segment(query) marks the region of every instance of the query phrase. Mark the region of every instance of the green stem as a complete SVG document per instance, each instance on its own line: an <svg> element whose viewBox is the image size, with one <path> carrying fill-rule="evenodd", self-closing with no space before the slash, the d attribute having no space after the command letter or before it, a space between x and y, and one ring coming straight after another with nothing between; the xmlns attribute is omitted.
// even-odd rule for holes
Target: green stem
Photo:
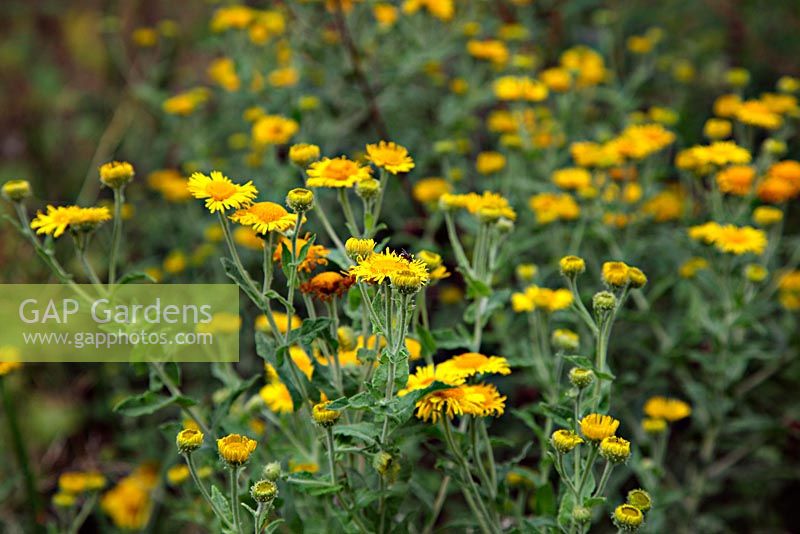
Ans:
<svg viewBox="0 0 800 534"><path fill-rule="evenodd" d="M114 193L114 219L112 231L112 238L109 262L108 285L111 286L115 283L116 279L117 262L119 258L119 250L121 242L122 226L122 208L125 200L124 193L124 185L113 189Z"/></svg>
<svg viewBox="0 0 800 534"><path fill-rule="evenodd" d="M331 485L335 484L335 463L334 459L335 455L335 444L333 436L333 432L332 427L328 427L325 429L326 435L326 439L328 451L329 474Z"/></svg>
<svg viewBox="0 0 800 534"><path fill-rule="evenodd" d="M236 533L241 533L241 523L239 497L238 478L240 467L230 467L230 483L231 503L233 515L233 527Z"/></svg>
<svg viewBox="0 0 800 534"><path fill-rule="evenodd" d="M155 370L159 378L173 397L182 397L183 393L179 388L164 371L161 363L150 363L151 367ZM181 406L181 408L187 416L195 422L206 435L213 436L211 430L197 413L194 408L190 406L186 407Z"/></svg>
<svg viewBox="0 0 800 534"><path fill-rule="evenodd" d="M182 454L185 460L192 478L204 498L211 508L213 513L226 525L230 528L232 526L225 513L219 510L219 509L213 500L199 477L191 454Z"/></svg>
<svg viewBox="0 0 800 534"><path fill-rule="evenodd" d="M322 207L321 202L317 202L314 208L314 212L318 214L324 229L337 248L346 259L350 262L349 258L347 255L345 247L326 215Z"/></svg>
<svg viewBox="0 0 800 534"><path fill-rule="evenodd" d="M607 460L600 480L593 496L596 497L600 496L604 490L614 466L611 462Z"/></svg>
<svg viewBox="0 0 800 534"><path fill-rule="evenodd" d="M297 242L302 222L302 212L298 212L296 216L296 222L291 242L291 250L292 264L290 268L288 284L288 290L287 305L285 306L288 319L288 323L285 338L287 345L290 339L290 335L292 331L293 323L292 319L294 312L294 297L297 274L299 266L297 251Z"/></svg>
<svg viewBox="0 0 800 534"><path fill-rule="evenodd" d="M4 407L6 414L6 418L14 452L17 458L24 482L28 505L26 508L28 512L31 526L33 529L37 524L37 516L41 508L41 504L38 492L36 488L35 475L31 469L25 445L19 425L16 410L13 404L12 398L5 383L5 378L0 376L0 393L2 393Z"/></svg>
<svg viewBox="0 0 800 534"><path fill-rule="evenodd" d="M344 213L348 229L354 237L360 235L348 196L345 188L340 188L338 192L338 199Z"/></svg>
<svg viewBox="0 0 800 534"><path fill-rule="evenodd" d="M69 534L77 534L84 523L91 513L97 501L98 495L97 493L93 493L84 503L80 511L74 519L71 524L68 531Z"/></svg>

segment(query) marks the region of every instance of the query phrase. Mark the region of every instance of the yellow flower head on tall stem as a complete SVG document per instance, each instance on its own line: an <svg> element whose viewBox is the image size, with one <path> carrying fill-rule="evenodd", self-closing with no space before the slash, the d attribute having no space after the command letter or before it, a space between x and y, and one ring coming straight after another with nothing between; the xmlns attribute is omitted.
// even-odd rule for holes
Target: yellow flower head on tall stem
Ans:
<svg viewBox="0 0 800 534"><path fill-rule="evenodd" d="M601 441L607 437L613 436L619 426L620 422L612 417L607 415L593 413L585 416L580 422L581 432L586 438L592 441Z"/></svg>
<svg viewBox="0 0 800 534"><path fill-rule="evenodd" d="M31 222L30 226L39 234L46 234L58 238L69 228L75 231L89 231L112 218L109 209L105 207L92 207L86 208L75 206L55 207L48 204L46 213L38 212L36 217Z"/></svg>
<svg viewBox="0 0 800 534"><path fill-rule="evenodd" d="M739 227L732 225L725 225L719 228L714 238L713 243L720 251L737 255L749 253L760 255L764 253L768 242L766 234L763 230L757 229L749 226Z"/></svg>
<svg viewBox="0 0 800 534"><path fill-rule="evenodd" d="M298 271L308 273L320 266L324 266L328 264L327 256L330 252L324 245L311 244L308 248L305 259L298 266ZM275 251L273 255L273 260L277 262L282 262L283 248L285 247L291 252L292 242L288 237L283 237L276 247ZM298 254L307 244L312 237L308 234L303 237L298 237L296 245Z"/></svg>
<svg viewBox="0 0 800 534"><path fill-rule="evenodd" d="M275 381L262 387L259 392L259 396L270 410L276 413L292 413L294 409L293 402L289 391L286 385L279 381Z"/></svg>
<svg viewBox="0 0 800 534"><path fill-rule="evenodd" d="M644 413L651 418L658 419L662 419L670 422L674 422L690 416L692 412L690 405L682 400L659 396L649 398L644 406Z"/></svg>
<svg viewBox="0 0 800 534"><path fill-rule="evenodd" d="M378 167L384 169L393 174L409 172L415 165L406 148L393 142L381 141L376 144L370 144L366 145L366 159Z"/></svg>
<svg viewBox="0 0 800 534"><path fill-rule="evenodd" d="M434 423L438 422L442 415L446 415L449 419L466 414L476 414L482 409L479 403L480 399L477 399L462 387L454 387L452 388L435 391L423 397L416 405L416 416L424 421L430 420Z"/></svg>
<svg viewBox="0 0 800 534"><path fill-rule="evenodd" d="M189 180L187 187L194 198L205 199L205 206L212 213L225 211L231 208L239 209L250 205L258 192L251 180L242 185L235 183L218 171L211 171L210 176L197 172L193 173Z"/></svg>
<svg viewBox="0 0 800 534"><path fill-rule="evenodd" d="M357 162L349 159L344 156L336 158L323 158L322 160L311 163L307 171L308 176L307 187L348 188L363 180L371 177L371 171L370 167L361 165Z"/></svg>
<svg viewBox="0 0 800 534"><path fill-rule="evenodd" d="M389 249L381 252L359 257L357 265L351 267L349 273L357 278L355 280L376 284L382 283L396 273L409 271L418 277L422 284L428 283L429 275L425 263L418 259L409 259Z"/></svg>
<svg viewBox="0 0 800 534"><path fill-rule="evenodd" d="M504 414L506 396L502 396L494 384L480 383L482 384L466 385L462 386L470 400L476 405L472 414L485 417L490 416L498 417Z"/></svg>
<svg viewBox="0 0 800 534"><path fill-rule="evenodd" d="M507 375L511 373L508 361L506 358L498 356L488 356L475 352L468 352L453 357L437 366L437 373L448 381L464 379L474 375L483 374L494 374Z"/></svg>
<svg viewBox="0 0 800 534"><path fill-rule="evenodd" d="M232 466L239 466L247 462L250 456L257 446L257 442L245 436L237 434L230 434L217 440L218 451L222 459Z"/></svg>
<svg viewBox="0 0 800 534"><path fill-rule="evenodd" d="M398 396L404 396L413 391L424 389L431 385L436 381L451 385L460 385L464 383L464 378L455 377L450 375L446 376L439 369L439 367L431 365L417 367L415 371L408 376L406 387L402 389L398 392Z"/></svg>
<svg viewBox="0 0 800 534"><path fill-rule="evenodd" d="M297 220L296 216L288 213L284 207L276 203L270 202L258 202L236 211L229 218L233 221L245 226L249 226L259 234L266 234L272 232L277 232L282 233L295 227Z"/></svg>
<svg viewBox="0 0 800 534"><path fill-rule="evenodd" d="M299 129L298 123L291 119L276 115L264 115L255 121L252 127L252 134L253 142L258 146L275 145L288 143Z"/></svg>

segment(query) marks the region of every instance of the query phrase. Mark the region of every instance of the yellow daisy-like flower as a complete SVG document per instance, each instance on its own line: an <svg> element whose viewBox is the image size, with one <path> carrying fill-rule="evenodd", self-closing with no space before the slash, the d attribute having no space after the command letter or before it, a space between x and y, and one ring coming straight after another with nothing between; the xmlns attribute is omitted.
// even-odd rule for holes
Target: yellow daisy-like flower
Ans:
<svg viewBox="0 0 800 534"><path fill-rule="evenodd" d="M404 396L413 391L424 389L437 381L456 386L464 383L465 378L443 374L438 366L430 365L417 367L414 373L408 375L406 387L402 389L398 392L398 396Z"/></svg>
<svg viewBox="0 0 800 534"><path fill-rule="evenodd" d="M711 221L703 224L693 226L688 229L688 234L690 238L696 241L701 241L707 244L713 243L721 227L718 223Z"/></svg>
<svg viewBox="0 0 800 534"><path fill-rule="evenodd" d="M416 407L416 416L424 421L431 420L434 424L441 418L443 414L452 419L457 416L461 416L465 414L476 414L483 410L480 404L482 397L470 394L470 392L462 387L455 387L448 389L440 390L430 393L417 402Z"/></svg>
<svg viewBox="0 0 800 534"><path fill-rule="evenodd" d="M294 409L293 402L289 391L285 384L279 381L275 381L262 387L259 392L259 395L268 408L275 413L292 413Z"/></svg>
<svg viewBox="0 0 800 534"><path fill-rule="evenodd" d="M570 430L562 429L554 431L551 437L551 443L556 450L561 453L564 454L569 452L577 446L585 442L583 439L579 437L576 433Z"/></svg>
<svg viewBox="0 0 800 534"><path fill-rule="evenodd" d="M288 329L289 321L287 314L277 311L273 311L272 313L276 326L281 333L285 333ZM271 328L270 324L266 316L263 314L256 317L255 324L256 329L267 332L269 332ZM291 319L292 330L302 327L302 320L299 316L295 315Z"/></svg>
<svg viewBox="0 0 800 534"><path fill-rule="evenodd" d="M376 166L384 169L393 174L409 172L415 165L406 148L393 142L380 141L378 144L368 144L366 147L366 159L370 161Z"/></svg>
<svg viewBox="0 0 800 534"><path fill-rule="evenodd" d="M614 511L612 518L615 525L620 529L626 531L637 531L644 521L644 513L638 508L629 504L624 504L617 507Z"/></svg>
<svg viewBox="0 0 800 534"><path fill-rule="evenodd" d="M471 414L485 417L490 416L498 417L504 414L506 396L501 396L496 387L492 384L480 383L482 384L468 385L462 386L467 395L476 406L474 410Z"/></svg>
<svg viewBox="0 0 800 534"><path fill-rule="evenodd" d="M259 202L250 205L233 213L229 218L233 221L243 225L252 227L257 233L264 234L272 232L278 232L282 233L295 227L297 220L296 216L288 213L284 207L276 203L270 202Z"/></svg>
<svg viewBox="0 0 800 534"><path fill-rule="evenodd" d="M477 374L494 374L507 375L511 373L507 358L496 356L488 356L474 352L468 352L456 356L442 363L437 366L437 373L448 381L464 379Z"/></svg>
<svg viewBox="0 0 800 534"><path fill-rule="evenodd" d="M613 436L619 426L620 422L610 416L594 413L585 416L580 422L581 432L586 438L592 441L601 441L607 437Z"/></svg>
<svg viewBox="0 0 800 534"><path fill-rule="evenodd" d="M662 419L670 422L674 422L690 416L692 412L690 405L682 400L658 396L649 398L644 406L644 412L651 418L658 419Z"/></svg>
<svg viewBox="0 0 800 534"><path fill-rule="evenodd" d="M194 198L205 199L205 206L212 213L224 211L231 208L239 209L250 205L258 192L251 180L243 185L235 183L218 171L212 171L209 176L196 172L190 177L187 187Z"/></svg>
<svg viewBox="0 0 800 534"><path fill-rule="evenodd" d="M716 181L720 191L724 193L740 196L746 196L751 191L753 183L756 177L756 172L754 167L743 165L735 165L721 171L716 175Z"/></svg>
<svg viewBox="0 0 800 534"><path fill-rule="evenodd" d="M300 264L297 269L301 272L309 273L319 266L324 266L328 264L327 256L330 252L327 248L322 245L313 244L309 246L305 259ZM291 240L284 237L278 244L272 258L276 262L282 262L283 247L287 247L291 253ZM305 247L311 237L307 234L303 237L298 237L296 245L298 253Z"/></svg>
<svg viewBox="0 0 800 534"><path fill-rule="evenodd" d="M407 259L391 250L387 249L380 253L374 253L368 256L359 258L358 264L350 268L349 273L359 281L363 281L379 285L396 273L410 271L424 284L428 282L429 276L425 263L418 259Z"/></svg>
<svg viewBox="0 0 800 534"><path fill-rule="evenodd" d="M245 436L237 434L230 434L217 440L218 451L223 460L231 465L236 466L244 464L248 459L257 446L257 442Z"/></svg>
<svg viewBox="0 0 800 534"><path fill-rule="evenodd" d="M58 482L59 489L63 492L75 495L80 493L102 489L106 484L106 477L97 471L91 471L85 472L79 471L62 473L59 477Z"/></svg>
<svg viewBox="0 0 800 534"><path fill-rule="evenodd" d="M612 261L610 262L605 262L602 267L602 276L603 280L608 286L615 287L624 287L629 281L629 277L630 267L623 262L617 261Z"/></svg>
<svg viewBox="0 0 800 534"><path fill-rule="evenodd" d="M255 144L260 146L282 144L288 143L292 137L296 134L299 129L299 125L296 121L277 115L264 115L254 122L252 129L252 137Z"/></svg>
<svg viewBox="0 0 800 534"><path fill-rule="evenodd" d="M415 183L412 190L412 194L415 200L423 204L432 204L438 201L441 196L452 191L452 185L446 180L439 177L431 177L422 179Z"/></svg>
<svg viewBox="0 0 800 534"><path fill-rule="evenodd" d="M343 156L336 158L324 158L311 164L307 170L308 178L306 185L309 187L319 187L338 188L351 187L356 183L371 177L371 170L368 166L364 166Z"/></svg>
<svg viewBox="0 0 800 534"><path fill-rule="evenodd" d="M759 100L749 100L741 103L736 112L736 118L744 124L755 126L770 130L778 129L782 124L782 120L779 114L773 112L769 107Z"/></svg>
<svg viewBox="0 0 800 534"><path fill-rule="evenodd" d="M559 194L551 193L540 193L529 198L529 205L536 216L537 223L542 225L551 223L557 220L576 220L580 214L580 207L571 195L564 193Z"/></svg>
<svg viewBox="0 0 800 534"><path fill-rule="evenodd" d="M763 254L766 248L768 242L766 234L763 230L757 229L749 226L741 227L737 227L733 225L724 225L718 229L713 240L715 246L723 252L739 255L747 253L753 253L759 255Z"/></svg>
<svg viewBox="0 0 800 534"><path fill-rule="evenodd" d="M36 217L31 222L30 226L39 234L53 235L55 238L59 237L69 228L76 231L88 231L111 219L111 213L107 207L96 207L84 208L76 206L56 207L48 204L46 213L38 212Z"/></svg>

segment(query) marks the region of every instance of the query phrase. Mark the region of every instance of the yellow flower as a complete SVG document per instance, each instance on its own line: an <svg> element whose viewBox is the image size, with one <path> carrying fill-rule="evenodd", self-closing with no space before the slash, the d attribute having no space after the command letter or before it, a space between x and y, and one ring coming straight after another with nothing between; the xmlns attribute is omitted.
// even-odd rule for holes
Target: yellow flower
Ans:
<svg viewBox="0 0 800 534"><path fill-rule="evenodd" d="M202 445L204 437L203 433L196 429L187 428L179 432L176 438L176 444L181 453L186 453L191 452L197 449Z"/></svg>
<svg viewBox="0 0 800 534"><path fill-rule="evenodd" d="M756 283L763 282L767 277L769 273L767 269L761 265L755 264L749 264L745 266L744 274L747 280L751 282Z"/></svg>
<svg viewBox="0 0 800 534"><path fill-rule="evenodd" d="M112 188L117 188L131 181L134 175L134 168L129 162L110 161L100 166L99 171L100 179L103 184Z"/></svg>
<svg viewBox="0 0 800 534"><path fill-rule="evenodd" d="M69 493L65 492L59 492L53 495L52 500L53 505L60 508L69 508L75 505L77 498L74 494Z"/></svg>
<svg viewBox="0 0 800 534"><path fill-rule="evenodd" d="M267 234L271 232L277 232L282 233L295 227L297 220L297 216L288 213L284 207L276 203L270 202L259 202L250 205L233 213L229 218L233 221L245 226L249 226L259 234Z"/></svg>
<svg viewBox="0 0 800 534"><path fill-rule="evenodd" d="M121 529L134 530L141 530L149 521L152 510L152 504L151 493L157 482L157 471L154 466L146 464L141 466L118 482L116 486L104 494L100 501L100 506L103 511L110 516L114 525Z"/></svg>
<svg viewBox="0 0 800 534"><path fill-rule="evenodd" d="M539 73L539 79L551 90L559 93L568 91L572 85L572 77L569 71L566 69L558 67L546 69Z"/></svg>
<svg viewBox="0 0 800 534"><path fill-rule="evenodd" d="M548 95L548 88L544 83L526 76L504 76L495 80L493 86L495 95L499 100L508 101L525 101L538 102L546 99Z"/></svg>
<svg viewBox="0 0 800 534"><path fill-rule="evenodd" d="M373 6L373 15L381 28L389 28L394 25L398 18L398 9L393 5L386 3L380 3Z"/></svg>
<svg viewBox="0 0 800 534"><path fill-rule="evenodd" d="M284 333L287 331L289 324L288 316L284 313L273 310L272 314L277 327L280 332ZM256 329L267 332L270 332L270 324L266 316L262 314L256 318L255 325ZM293 330L301 327L302 323L302 319L298 316L294 315L291 320L292 328Z"/></svg>
<svg viewBox="0 0 800 534"><path fill-rule="evenodd" d="M56 207L48 204L47 213L37 212L37 216L31 221L30 226L38 234L45 234L58 238L69 228L74 231L91 231L98 225L111 219L111 214L107 207L96 207L84 208L76 206Z"/></svg>
<svg viewBox="0 0 800 534"><path fill-rule="evenodd" d="M691 239L709 244L713 243L721 228L721 226L715 222L711 221L706 223L688 228L688 234Z"/></svg>
<svg viewBox="0 0 800 534"><path fill-rule="evenodd" d="M717 184L721 192L739 196L745 196L749 194L756 176L754 167L743 165L734 165L719 172L716 176Z"/></svg>
<svg viewBox="0 0 800 534"><path fill-rule="evenodd" d="M406 148L393 142L380 141L378 144L366 144L366 159L378 167L382 168L393 174L409 172L415 165Z"/></svg>
<svg viewBox="0 0 800 534"><path fill-rule="evenodd" d="M328 409L327 407L330 403L330 401L324 401L314 405L312 409L312 417L315 423L323 427L329 427L334 425L341 415L341 411Z"/></svg>
<svg viewBox="0 0 800 534"><path fill-rule="evenodd" d="M727 138L731 135L732 129L732 125L730 121L722 119L711 118L707 120L704 126L704 135L711 140L719 140Z"/></svg>
<svg viewBox="0 0 800 534"><path fill-rule="evenodd" d="M605 262L602 267L602 276L604 283L611 287L625 287L630 281L629 277L630 267L623 262L615 261L610 262Z"/></svg>
<svg viewBox="0 0 800 534"><path fill-rule="evenodd" d="M582 434L588 439L592 441L601 441L606 438L614 435L619 425L619 421L607 415L592 413L581 419L580 424Z"/></svg>
<svg viewBox="0 0 800 534"><path fill-rule="evenodd" d="M252 126L252 137L255 144L261 146L283 144L287 143L296 134L299 129L299 125L296 121L277 115L264 115L257 119Z"/></svg>
<svg viewBox="0 0 800 534"><path fill-rule="evenodd" d="M289 460L289 469L291 473L307 472L308 473L315 473L319 471L319 465L313 462L297 462L293 460Z"/></svg>
<svg viewBox="0 0 800 534"><path fill-rule="evenodd" d="M205 206L211 213L224 211L231 208L242 208L250 205L258 192L250 180L244 185L234 183L218 171L212 171L209 176L196 172L191 175L187 187L194 198L205 199Z"/></svg>
<svg viewBox="0 0 800 534"><path fill-rule="evenodd" d="M405 388L398 391L398 396L404 396L413 391L424 389L431 385L436 381L451 385L459 385L464 383L465 379L462 377L452 376L443 374L438 366L430 365L417 367L414 373L409 373Z"/></svg>
<svg viewBox="0 0 800 534"><path fill-rule="evenodd" d="M741 227L737 227L733 225L724 225L718 229L713 238L713 242L716 247L723 252L739 255L747 253L753 253L759 255L763 254L767 245L767 237L763 230L753 228L749 226Z"/></svg>
<svg viewBox="0 0 800 534"><path fill-rule="evenodd" d="M667 427L667 423L664 419L658 418L646 418L641 421L642 430L649 434L659 434L665 431Z"/></svg>
<svg viewBox="0 0 800 534"><path fill-rule="evenodd" d="M320 148L318 145L301 143L299 144L292 145L289 150L289 158L291 162L300 167L304 168L314 161L318 160L320 156Z"/></svg>
<svg viewBox="0 0 800 534"><path fill-rule="evenodd" d="M482 407L478 404L482 399L482 396L478 396L470 395L468 391L461 386L431 392L418 401L416 405L416 416L424 421L431 420L434 424L445 414L449 419L466 414L478 414Z"/></svg>
<svg viewBox="0 0 800 534"><path fill-rule="evenodd" d="M496 40L471 40L467 42L467 50L469 54L477 59L489 61L496 64L501 65L507 62L509 57L509 52L506 46L502 41Z"/></svg>
<svg viewBox="0 0 800 534"><path fill-rule="evenodd" d="M403 12L407 14L413 14L422 8L426 10L433 16L443 22L446 22L452 19L454 15L454 0L406 0L402 6Z"/></svg>
<svg viewBox="0 0 800 534"><path fill-rule="evenodd" d="M276 413L292 413L294 409L293 402L289 391L285 384L279 381L264 385L259 391L259 395L270 410Z"/></svg>
<svg viewBox="0 0 800 534"><path fill-rule="evenodd" d="M506 157L501 153L493 151L485 151L478 153L476 161L476 169L481 174L487 175L496 173L502 170L506 165Z"/></svg>
<svg viewBox="0 0 800 534"><path fill-rule="evenodd" d="M627 504L634 506L643 512L650 510L652 503L652 499L649 493L642 489L633 489L628 492L627 497Z"/></svg>
<svg viewBox="0 0 800 534"><path fill-rule="evenodd" d="M612 517L614 523L619 529L627 531L636 531L644 523L644 513L638 508L628 504L624 504L619 506L615 509Z"/></svg>
<svg viewBox="0 0 800 534"><path fill-rule="evenodd" d="M367 256L360 256L357 265L351 267L349 273L359 281L364 281L375 284L380 284L393 275L399 272L411 271L423 284L428 282L429 274L424 262L418 259L408 259L386 248L382 253L374 253Z"/></svg>
<svg viewBox="0 0 800 534"><path fill-rule="evenodd" d="M421 179L413 185L412 194L415 200L423 204L435 204L439 199L443 195L451 192L452 186L448 181L442 178L434 177Z"/></svg>
<svg viewBox="0 0 800 534"><path fill-rule="evenodd" d="M181 484L189 478L190 474L189 467L185 464L178 464L168 469L166 473L166 478L170 485L176 486Z"/></svg>
<svg viewBox="0 0 800 534"><path fill-rule="evenodd" d="M290 67L285 67L272 70L267 77L268 83L274 87L291 87L296 85L299 80L299 75L297 69Z"/></svg>
<svg viewBox="0 0 800 534"><path fill-rule="evenodd" d="M610 462L615 464L625 462L630 455L630 442L622 438L615 436L610 436L603 439L600 443L600 454Z"/></svg>
<svg viewBox="0 0 800 534"><path fill-rule="evenodd" d="M577 203L571 195L564 193L559 194L553 193L540 193L529 198L529 206L536 215L537 223L542 225L551 223L557 220L572 220L577 219L580 214L580 208Z"/></svg>
<svg viewBox="0 0 800 534"><path fill-rule="evenodd" d="M448 382L467 378L474 375L483 374L494 374L507 375L511 373L507 358L496 356L486 356L482 354L474 352L467 352L453 357L437 366L437 373Z"/></svg>
<svg viewBox="0 0 800 534"><path fill-rule="evenodd" d="M240 227L233 228L232 236L235 243L246 248L259 251L264 250L265 242L251 227Z"/></svg>
<svg viewBox="0 0 800 534"><path fill-rule="evenodd" d="M629 51L635 54L644 55L652 51L655 44L648 36L644 35L640 36L630 36L626 41L626 46Z"/></svg>
<svg viewBox="0 0 800 534"><path fill-rule="evenodd" d="M336 158L324 158L311 164L307 172L308 174L307 187L323 187L336 188L351 187L358 182L371 177L371 169L367 166L363 166L343 156Z"/></svg>
<svg viewBox="0 0 800 534"><path fill-rule="evenodd" d="M210 23L210 27L213 32L222 32L231 29L243 29L250 25L256 15L256 11L245 5L232 5L219 8L215 11Z"/></svg>
<svg viewBox="0 0 800 534"><path fill-rule="evenodd" d="M782 221L784 216L782 210L778 208L767 206L760 206L754 209L752 216L753 221L760 226L770 226Z"/></svg>
<svg viewBox="0 0 800 534"><path fill-rule="evenodd" d="M187 259L185 254L179 250L172 250L165 258L162 265L164 272L175 275L184 272L187 266Z"/></svg>
<svg viewBox="0 0 800 534"><path fill-rule="evenodd" d="M31 184L26 180L9 180L2 185L2 196L6 199L13 202L19 202L26 198L30 197L32 195Z"/></svg>
<svg viewBox="0 0 800 534"><path fill-rule="evenodd" d="M655 222L664 222L680 218L684 209L684 195L683 191L677 188L672 188L658 193L651 198L642 206L641 210L644 214L652 217Z"/></svg>
<svg viewBox="0 0 800 534"><path fill-rule="evenodd" d="M682 264L679 268L679 275L683 278L693 278L699 270L707 269L709 265L706 259L699 257L693 257Z"/></svg>
<svg viewBox="0 0 800 534"><path fill-rule="evenodd" d="M374 239L364 239L352 237L345 242L345 249L348 255L351 259L360 261L361 258L365 258L373 254L375 245Z"/></svg>
<svg viewBox="0 0 800 534"><path fill-rule="evenodd" d="M480 383L481 384L467 385L460 386L465 390L467 396L475 405L470 414L484 417L493 416L498 417L504 414L506 397L501 395L494 384Z"/></svg>
<svg viewBox="0 0 800 534"><path fill-rule="evenodd" d="M571 190L577 190L584 189L591 186L591 173L585 169L580 167L572 167L555 170L551 175L551 179L556 186L562 189Z"/></svg>
<svg viewBox="0 0 800 534"><path fill-rule="evenodd" d="M692 411L689 404L681 400L657 396L649 398L644 406L644 411L646 415L652 418L659 418L670 422L674 422L690 416Z"/></svg>
<svg viewBox="0 0 800 534"><path fill-rule="evenodd" d="M298 265L297 270L301 272L309 273L319 266L324 266L328 264L327 256L330 252L327 248L321 245L313 244L308 247L305 259ZM283 247L287 247L291 252L291 241L288 237L283 237L276 247L273 257L273 261L281 263L283 254ZM308 233L303 237L297 237L297 252L301 251L309 241L310 237Z"/></svg>
<svg viewBox="0 0 800 534"><path fill-rule="evenodd" d="M741 104L741 98L735 94L725 94L716 99L713 105L714 114L719 117L726 118L732 118L735 116L738 109Z"/></svg>
<svg viewBox="0 0 800 534"><path fill-rule="evenodd" d="M572 431L564 429L560 429L553 432L550 440L553 447L560 453L564 454L569 452L585 441Z"/></svg>
<svg viewBox="0 0 800 534"><path fill-rule="evenodd" d="M236 72L234 61L230 58L224 57L213 60L207 70L208 76L217 84L228 92L234 92L240 90L241 82Z"/></svg>
<svg viewBox="0 0 800 534"><path fill-rule="evenodd" d="M778 129L783 124L780 115L771 111L769 107L762 102L757 100L748 100L740 104L736 111L736 118L742 123L770 130Z"/></svg>
<svg viewBox="0 0 800 534"><path fill-rule="evenodd" d="M576 84L578 88L584 88L594 86L603 82L607 78L607 73L602 56L597 52L585 46L576 46L563 52L560 57L560 65L569 72L576 76Z"/></svg>
<svg viewBox="0 0 800 534"><path fill-rule="evenodd" d="M230 434L217 440L218 451L223 460L233 466L238 466L244 464L248 459L257 446L257 442L245 436L237 434Z"/></svg>
<svg viewBox="0 0 800 534"><path fill-rule="evenodd" d="M93 471L87 472L66 472L60 475L58 480L58 484L60 491L75 495L86 492L99 490L106 486L106 477L99 472Z"/></svg>

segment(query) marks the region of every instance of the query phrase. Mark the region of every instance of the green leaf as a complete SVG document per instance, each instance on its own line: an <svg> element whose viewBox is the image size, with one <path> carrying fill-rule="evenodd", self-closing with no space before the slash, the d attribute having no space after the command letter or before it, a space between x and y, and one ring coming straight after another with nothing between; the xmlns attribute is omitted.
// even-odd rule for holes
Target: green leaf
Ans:
<svg viewBox="0 0 800 534"><path fill-rule="evenodd" d="M264 534L271 534L276 531L281 524L285 523L285 519L280 518L273 521L269 524L263 530ZM268 516L265 515L263 520L265 521L268 520Z"/></svg>
<svg viewBox="0 0 800 534"><path fill-rule="evenodd" d="M369 446L377 445L377 439L381 430L376 423L361 422L354 424L335 426L333 430L334 435L352 437L362 441Z"/></svg>
<svg viewBox="0 0 800 534"><path fill-rule="evenodd" d="M308 473L297 473L287 478L287 482L298 487L299 490L310 495L316 496L339 492L344 487L338 484L332 484L327 480L322 480L314 478L312 474Z"/></svg>
<svg viewBox="0 0 800 534"><path fill-rule="evenodd" d="M148 391L139 395L129 397L121 401L114 407L114 411L130 417L135 417L152 414L173 404L177 404L183 407L193 406L197 403L191 398L183 396L175 396L169 397L158 394L152 391Z"/></svg>
<svg viewBox="0 0 800 534"><path fill-rule="evenodd" d="M535 499L535 515L542 516L552 516L556 513L557 507L555 494L550 483L548 482L536 488Z"/></svg>
<svg viewBox="0 0 800 534"><path fill-rule="evenodd" d="M127 273L118 279L117 284L122 285L144 280L152 283L156 283L156 280L146 272L131 272Z"/></svg>
<svg viewBox="0 0 800 534"><path fill-rule="evenodd" d="M229 523L233 524L233 515L230 503L217 486L212 484L210 494L211 500L219 511L225 515L224 519Z"/></svg>
<svg viewBox="0 0 800 534"><path fill-rule="evenodd" d="M467 298L471 300L475 300L480 297L487 297L491 296L492 292L491 288L483 282L464 273L464 279L467 285Z"/></svg>
<svg viewBox="0 0 800 534"><path fill-rule="evenodd" d="M436 341L431 332L423 327L418 325L416 332L420 342L422 350L422 357L433 355L436 351L437 347Z"/></svg>

